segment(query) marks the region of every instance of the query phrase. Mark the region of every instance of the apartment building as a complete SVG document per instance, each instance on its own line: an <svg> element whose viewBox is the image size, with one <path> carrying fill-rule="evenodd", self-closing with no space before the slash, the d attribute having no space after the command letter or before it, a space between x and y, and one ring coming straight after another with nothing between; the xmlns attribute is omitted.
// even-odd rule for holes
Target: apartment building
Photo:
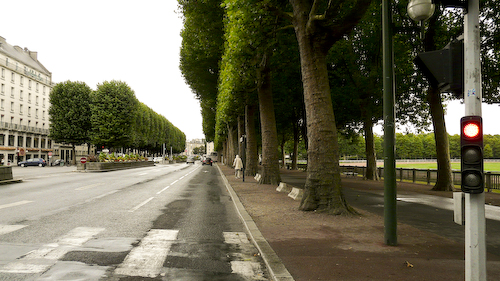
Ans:
<svg viewBox="0 0 500 281"><path fill-rule="evenodd" d="M52 142L49 138L49 120L48 116L49 100L49 95L52 88L52 74L37 60L37 53L21 47L8 44L5 38L0 36L0 150L0 161L4 164L15 164L20 161L32 158L43 158L48 160L49 155L52 156L53 146Z"/></svg>

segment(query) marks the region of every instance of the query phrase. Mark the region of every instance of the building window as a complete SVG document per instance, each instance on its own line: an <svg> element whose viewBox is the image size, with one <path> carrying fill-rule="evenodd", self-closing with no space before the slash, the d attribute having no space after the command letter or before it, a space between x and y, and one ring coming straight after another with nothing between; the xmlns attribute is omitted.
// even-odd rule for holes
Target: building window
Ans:
<svg viewBox="0 0 500 281"><path fill-rule="evenodd" d="M36 109L35 116L35 118L38 118L38 109Z"/></svg>
<svg viewBox="0 0 500 281"><path fill-rule="evenodd" d="M31 103L31 93L28 93L28 103Z"/></svg>
<svg viewBox="0 0 500 281"><path fill-rule="evenodd" d="M20 104L19 113L21 115L23 115L23 106L24 105Z"/></svg>
<svg viewBox="0 0 500 281"><path fill-rule="evenodd" d="M11 87L11 93L10 94L11 98L14 98L14 87Z"/></svg>
<svg viewBox="0 0 500 281"><path fill-rule="evenodd" d="M15 73L13 72L11 72L11 82L14 83L15 83Z"/></svg>
<svg viewBox="0 0 500 281"><path fill-rule="evenodd" d="M39 99L38 95L36 96L35 105L38 105L39 103Z"/></svg>
<svg viewBox="0 0 500 281"><path fill-rule="evenodd" d="M39 139L40 138L36 137L35 136L33 146L34 148L38 148L39 146Z"/></svg>
<svg viewBox="0 0 500 281"><path fill-rule="evenodd" d="M0 110L4 111L2 110L4 110L4 105L5 101L6 100L2 99L0 101Z"/></svg>
<svg viewBox="0 0 500 281"><path fill-rule="evenodd" d="M25 77L21 76L20 77L20 84L21 88L23 85L23 81L24 79L23 78Z"/></svg>
<svg viewBox="0 0 500 281"><path fill-rule="evenodd" d="M32 81L30 78L28 85L28 88L31 89Z"/></svg>
<svg viewBox="0 0 500 281"><path fill-rule="evenodd" d="M46 93L46 86L43 86L43 95L47 94Z"/></svg>
<svg viewBox="0 0 500 281"><path fill-rule="evenodd" d="M27 113L29 118L31 115L31 107L28 107L28 112Z"/></svg>
<svg viewBox="0 0 500 281"><path fill-rule="evenodd" d="M23 100L23 90L20 90L20 100Z"/></svg>
<svg viewBox="0 0 500 281"><path fill-rule="evenodd" d="M45 111L42 111L42 120L45 120Z"/></svg>
<svg viewBox="0 0 500 281"><path fill-rule="evenodd" d="M5 145L5 135L4 134L0 134L0 144L1 146Z"/></svg>
<svg viewBox="0 0 500 281"><path fill-rule="evenodd" d="M14 102L11 102L11 112L14 112Z"/></svg>
<svg viewBox="0 0 500 281"><path fill-rule="evenodd" d="M42 107L46 108L45 107L45 98L43 98L42 101Z"/></svg>
<svg viewBox="0 0 500 281"><path fill-rule="evenodd" d="M26 147L30 148L32 145L32 138L30 137L26 137Z"/></svg>
<svg viewBox="0 0 500 281"><path fill-rule="evenodd" d="M39 92L39 83L36 83L36 92Z"/></svg>
<svg viewBox="0 0 500 281"><path fill-rule="evenodd" d="M15 136L13 135L9 135L8 138L8 146L14 147L12 146L14 146Z"/></svg>
<svg viewBox="0 0 500 281"><path fill-rule="evenodd" d="M47 143L47 148L50 149L52 148L52 141L49 139Z"/></svg>
<svg viewBox="0 0 500 281"><path fill-rule="evenodd" d="M41 148L44 149L45 147L45 143L46 141L43 137L41 140Z"/></svg>
<svg viewBox="0 0 500 281"><path fill-rule="evenodd" d="M5 93L5 84L1 84L1 94L4 95Z"/></svg>
<svg viewBox="0 0 500 281"><path fill-rule="evenodd" d="M24 137L22 136L18 136L18 146L20 147L24 147Z"/></svg>
<svg viewBox="0 0 500 281"><path fill-rule="evenodd" d="M1 73L1 78L4 79L5 79L5 70L3 67Z"/></svg>

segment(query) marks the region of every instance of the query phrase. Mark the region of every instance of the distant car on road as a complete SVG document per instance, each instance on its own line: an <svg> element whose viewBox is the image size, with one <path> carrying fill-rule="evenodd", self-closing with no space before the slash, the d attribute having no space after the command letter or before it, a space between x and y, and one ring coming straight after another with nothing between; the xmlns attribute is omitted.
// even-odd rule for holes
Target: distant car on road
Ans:
<svg viewBox="0 0 500 281"><path fill-rule="evenodd" d="M212 166L212 162L213 162L211 158L207 157L202 161L202 165L208 165Z"/></svg>
<svg viewBox="0 0 500 281"><path fill-rule="evenodd" d="M188 157L188 159L186 161L187 164L191 164L190 163L194 164L195 163L195 159L192 157Z"/></svg>
<svg viewBox="0 0 500 281"><path fill-rule="evenodd" d="M163 159L162 157L154 157L153 160L155 163L161 163Z"/></svg>
<svg viewBox="0 0 500 281"><path fill-rule="evenodd" d="M33 166L45 167L46 165L46 163L44 159L40 158L33 158L25 161L18 162L18 164L17 165L22 167Z"/></svg>

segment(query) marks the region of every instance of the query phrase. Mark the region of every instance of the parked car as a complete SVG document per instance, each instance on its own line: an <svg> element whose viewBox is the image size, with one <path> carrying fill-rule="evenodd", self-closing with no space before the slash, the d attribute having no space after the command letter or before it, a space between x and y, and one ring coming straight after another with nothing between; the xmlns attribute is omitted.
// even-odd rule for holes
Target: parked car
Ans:
<svg viewBox="0 0 500 281"><path fill-rule="evenodd" d="M18 164L17 165L22 167L33 166L45 167L46 165L46 163L44 159L40 158L33 158L25 161L18 162Z"/></svg>
<svg viewBox="0 0 500 281"><path fill-rule="evenodd" d="M186 161L187 164L191 164L190 163L194 164L195 162L195 161L194 157L188 157Z"/></svg>
<svg viewBox="0 0 500 281"><path fill-rule="evenodd" d="M207 157L202 161L202 165L208 165L212 166L212 165L213 162L211 158Z"/></svg>

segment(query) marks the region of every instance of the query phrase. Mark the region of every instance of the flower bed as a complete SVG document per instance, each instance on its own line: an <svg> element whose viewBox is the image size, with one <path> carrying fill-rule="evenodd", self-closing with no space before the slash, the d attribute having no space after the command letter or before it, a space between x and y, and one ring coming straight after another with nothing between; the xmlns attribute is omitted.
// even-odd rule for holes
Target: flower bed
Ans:
<svg viewBox="0 0 500 281"><path fill-rule="evenodd" d="M88 162L84 164L80 163L77 164L77 171L93 171L100 172L117 170L130 169L144 167L154 166L154 161L118 161L116 162Z"/></svg>

